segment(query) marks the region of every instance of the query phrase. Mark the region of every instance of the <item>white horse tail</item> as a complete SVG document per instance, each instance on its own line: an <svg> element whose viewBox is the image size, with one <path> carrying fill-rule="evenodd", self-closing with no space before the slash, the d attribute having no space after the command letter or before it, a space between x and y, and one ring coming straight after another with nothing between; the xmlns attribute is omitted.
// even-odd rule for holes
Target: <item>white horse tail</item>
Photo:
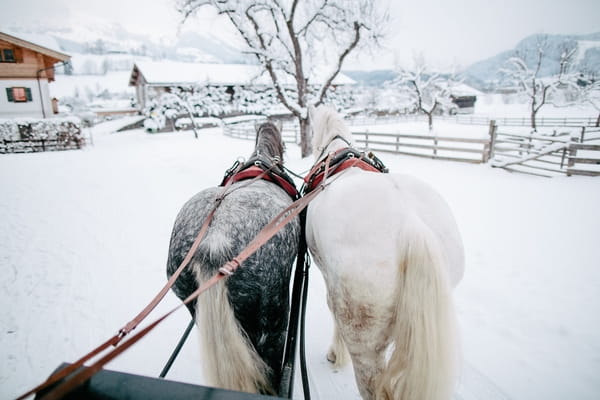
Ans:
<svg viewBox="0 0 600 400"><path fill-rule="evenodd" d="M267 378L269 368L260 357L236 319L227 295L228 291L225 283L221 282L210 289L198 298L196 309L196 322L200 332L203 360L204 372L211 385L227 389L253 393L273 393Z"/></svg>
<svg viewBox="0 0 600 400"><path fill-rule="evenodd" d="M412 231L405 235L400 249L403 256L399 266L397 299L392 336L395 344L392 354L377 383L377 399L432 400L451 399L453 392L458 359L458 344L455 318L447 268L438 240L426 226L418 220L414 222Z"/></svg>

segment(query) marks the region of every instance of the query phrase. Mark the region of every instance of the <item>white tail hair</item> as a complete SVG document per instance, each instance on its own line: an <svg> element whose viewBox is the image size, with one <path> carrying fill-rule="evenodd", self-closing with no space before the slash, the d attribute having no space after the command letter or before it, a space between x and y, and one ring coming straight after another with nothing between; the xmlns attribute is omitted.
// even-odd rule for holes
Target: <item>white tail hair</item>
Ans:
<svg viewBox="0 0 600 400"><path fill-rule="evenodd" d="M211 385L227 389L253 393L275 393L268 380L267 376L269 368L257 353L236 319L227 295L228 291L225 284L221 283L213 287L207 292L198 298L196 309L196 322L200 332L202 349L204 373Z"/></svg>
<svg viewBox="0 0 600 400"><path fill-rule="evenodd" d="M377 383L377 399L431 400L448 399L452 397L458 364L458 343L457 330L448 275L438 240L422 222L412 224L414 231L402 237L409 239L400 244L400 251L405 255L400 265L397 299L393 331L394 349L388 362Z"/></svg>

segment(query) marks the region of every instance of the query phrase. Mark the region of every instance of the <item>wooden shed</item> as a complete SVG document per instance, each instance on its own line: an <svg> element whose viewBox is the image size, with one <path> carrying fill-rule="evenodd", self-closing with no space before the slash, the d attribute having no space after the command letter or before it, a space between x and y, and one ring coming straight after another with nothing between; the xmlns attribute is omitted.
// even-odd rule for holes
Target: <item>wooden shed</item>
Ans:
<svg viewBox="0 0 600 400"><path fill-rule="evenodd" d="M462 83L454 86L451 91L451 98L452 102L457 107L453 109L453 113L464 114L469 114L474 112L474 109L478 94L481 95L481 92L465 84Z"/></svg>

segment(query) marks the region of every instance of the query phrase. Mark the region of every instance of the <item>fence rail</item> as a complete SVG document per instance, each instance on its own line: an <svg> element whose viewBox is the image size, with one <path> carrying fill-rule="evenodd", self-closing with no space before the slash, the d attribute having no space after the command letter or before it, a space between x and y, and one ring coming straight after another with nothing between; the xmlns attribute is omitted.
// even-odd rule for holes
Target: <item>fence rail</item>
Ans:
<svg viewBox="0 0 600 400"><path fill-rule="evenodd" d="M390 133L380 133L364 131L362 132L352 132L361 148L376 151L417 156L427 158L477 163L487 162L488 147L489 139L466 138L425 135Z"/></svg>

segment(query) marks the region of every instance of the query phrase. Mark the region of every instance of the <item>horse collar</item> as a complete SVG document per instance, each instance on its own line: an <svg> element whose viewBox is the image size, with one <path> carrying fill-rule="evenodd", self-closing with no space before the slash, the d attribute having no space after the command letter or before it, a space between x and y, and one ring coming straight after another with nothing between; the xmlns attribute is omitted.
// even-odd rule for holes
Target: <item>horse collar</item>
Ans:
<svg viewBox="0 0 600 400"><path fill-rule="evenodd" d="M351 147L347 147L341 149L322 159L315 165L304 179L304 183L302 191L304 195L310 192L321 183L325 175L327 160L329 157L329 168L327 174L331 176L344 170L351 167L357 167L366 171L386 173L390 170L371 152L366 154Z"/></svg>
<svg viewBox="0 0 600 400"><path fill-rule="evenodd" d="M300 197L299 193L295 186L293 181L281 167L281 163L278 157L271 159L258 154L243 164L238 160L227 170L220 186L225 186L230 179L233 183L248 179L254 178L262 174L266 171L267 172L262 179L272 182L283 188L294 201Z"/></svg>

